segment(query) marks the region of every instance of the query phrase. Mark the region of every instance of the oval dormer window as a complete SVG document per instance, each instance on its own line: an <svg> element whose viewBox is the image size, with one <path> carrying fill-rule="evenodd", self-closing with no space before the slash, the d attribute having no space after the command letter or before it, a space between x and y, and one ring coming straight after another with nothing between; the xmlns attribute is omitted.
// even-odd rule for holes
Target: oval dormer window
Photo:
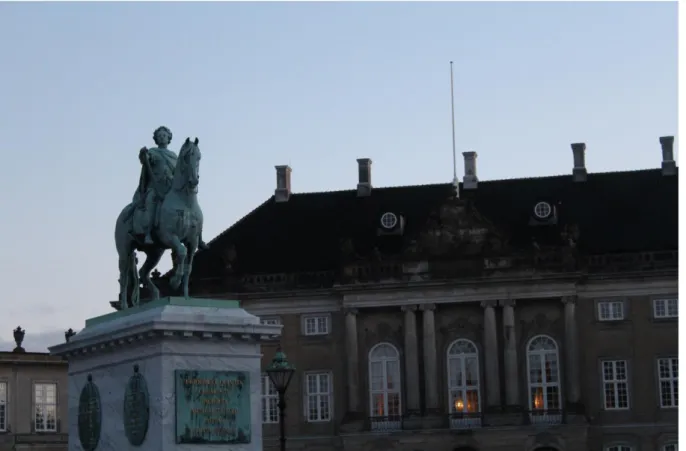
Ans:
<svg viewBox="0 0 686 451"><path fill-rule="evenodd" d="M389 212L385 212L381 217L381 221L380 219L381 226L385 229L392 229L396 226L398 221L397 216L393 213Z"/></svg>
<svg viewBox="0 0 686 451"><path fill-rule="evenodd" d="M552 209L551 205L547 202L538 202L534 208L534 215L539 219L546 219L550 217L552 213Z"/></svg>

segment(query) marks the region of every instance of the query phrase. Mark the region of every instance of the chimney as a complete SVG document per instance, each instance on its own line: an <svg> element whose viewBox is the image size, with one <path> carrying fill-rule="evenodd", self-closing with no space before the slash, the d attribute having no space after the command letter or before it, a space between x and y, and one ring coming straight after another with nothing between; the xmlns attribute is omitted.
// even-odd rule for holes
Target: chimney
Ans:
<svg viewBox="0 0 686 451"><path fill-rule="evenodd" d="M669 175L676 175L676 163L674 160L674 153L673 149L674 137L672 136L664 136L659 138L662 150L662 174L666 176Z"/></svg>
<svg viewBox="0 0 686 451"><path fill-rule="evenodd" d="M367 197L371 195L372 186L371 179L371 168L372 160L368 158L361 158L357 159L358 167L358 176L357 193L358 197Z"/></svg>
<svg viewBox="0 0 686 451"><path fill-rule="evenodd" d="M287 165L281 165L279 166L275 166L276 170L276 180L277 184L275 192L275 202L288 202L291 192L291 175L292 169Z"/></svg>
<svg viewBox="0 0 686 451"><path fill-rule="evenodd" d="M585 143L572 143L571 146L573 152L573 156L574 166L572 175L575 182L582 182L587 180L587 171L585 165L585 153L586 147Z"/></svg>
<svg viewBox="0 0 686 451"><path fill-rule="evenodd" d="M473 151L463 152L464 162L464 170L463 185L463 189L477 189L478 181L476 169L476 163L477 153Z"/></svg>

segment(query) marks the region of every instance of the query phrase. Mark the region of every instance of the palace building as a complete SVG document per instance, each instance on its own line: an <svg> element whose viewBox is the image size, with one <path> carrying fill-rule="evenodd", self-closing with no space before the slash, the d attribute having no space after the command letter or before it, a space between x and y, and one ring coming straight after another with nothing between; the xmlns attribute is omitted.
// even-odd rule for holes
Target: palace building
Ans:
<svg viewBox="0 0 686 451"><path fill-rule="evenodd" d="M284 325L280 345L297 371L287 392L286 427L289 449L308 451L350 450L439 451L677 451L678 363L678 171L673 155L673 137L663 137L661 168L605 173L590 173L585 166L585 143L572 144L570 174L536 178L484 181L477 179L476 152L464 152L465 175L461 183L373 188L371 159L358 159L358 176L348 191L291 193L291 168L278 165L275 194L209 243L210 249L197 254L191 283L192 296L239 299L241 306L267 323ZM278 449L279 420L276 393L265 376L262 385L265 450ZM276 351L276 344L263 346L265 367Z"/></svg>
<svg viewBox="0 0 686 451"><path fill-rule="evenodd" d="M48 353L26 352L21 346L23 331L18 327L15 331L16 348L11 352L0 352L0 451L66 451L68 446L68 430L66 422L68 405L68 362L60 357L52 356Z"/></svg>

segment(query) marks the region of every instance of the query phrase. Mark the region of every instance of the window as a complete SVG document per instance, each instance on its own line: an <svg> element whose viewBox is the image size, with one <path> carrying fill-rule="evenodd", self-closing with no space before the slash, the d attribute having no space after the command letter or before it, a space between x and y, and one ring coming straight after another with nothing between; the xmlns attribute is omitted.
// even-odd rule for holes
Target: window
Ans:
<svg viewBox="0 0 686 451"><path fill-rule="evenodd" d="M262 325L280 325L281 323L280 319L278 318L263 318L260 320Z"/></svg>
<svg viewBox="0 0 686 451"><path fill-rule="evenodd" d="M308 316L303 318L303 323L304 335L310 336L317 335L325 335L329 333L329 316L325 315L320 316Z"/></svg>
<svg viewBox="0 0 686 451"><path fill-rule="evenodd" d="M527 347L527 357L529 392L529 408L532 412L532 422L555 423L561 422L561 413L556 411L561 408L561 399L559 375L559 367L558 348L556 343L550 336L540 335L531 339Z"/></svg>
<svg viewBox="0 0 686 451"><path fill-rule="evenodd" d="M261 389L262 411L262 419L263 423L279 423L278 397L278 393L275 388L268 375L265 374L261 376Z"/></svg>
<svg viewBox="0 0 686 451"><path fill-rule="evenodd" d="M658 369L660 400L660 406L663 408L674 408L678 407L678 358L660 358L658 361Z"/></svg>
<svg viewBox="0 0 686 451"><path fill-rule="evenodd" d="M331 377L330 373L306 374L305 381L305 391L306 395L305 406L306 411L305 415L308 422L323 422L331 420L332 388Z"/></svg>
<svg viewBox="0 0 686 451"><path fill-rule="evenodd" d="M387 343L381 343L372 348L369 354L370 402L370 413L375 419L372 423L372 429L400 429L401 401L400 366L399 353L395 347Z"/></svg>
<svg viewBox="0 0 686 451"><path fill-rule="evenodd" d="M458 339L449 347L447 356L448 372L449 410L451 414L450 426L454 429L480 425L480 417L472 414L476 414L480 411L479 378L479 370L478 351L473 342L465 339Z"/></svg>
<svg viewBox="0 0 686 451"><path fill-rule="evenodd" d="M7 403L8 399L7 382L0 382L0 432L7 432Z"/></svg>
<svg viewBox="0 0 686 451"><path fill-rule="evenodd" d="M397 225L398 219L397 221L397 216L393 213L389 212L385 212L381 217L380 221L383 228L388 229L392 229Z"/></svg>
<svg viewBox="0 0 686 451"><path fill-rule="evenodd" d="M57 402L57 386L53 383L39 383L34 385L34 410L35 432L57 432L56 410Z"/></svg>
<svg viewBox="0 0 686 451"><path fill-rule="evenodd" d="M604 409L609 410L629 409L628 381L627 372L627 362L624 360L615 360L613 361L602 361L602 370L604 397Z"/></svg>
<svg viewBox="0 0 686 451"><path fill-rule="evenodd" d="M613 446L609 446L605 447L605 451L633 451L633 447L626 445L611 445Z"/></svg>
<svg viewBox="0 0 686 451"><path fill-rule="evenodd" d="M598 303L598 317L599 321L619 321L624 319L624 301L603 301Z"/></svg>
<svg viewBox="0 0 686 451"><path fill-rule="evenodd" d="M678 444L676 443L665 444L661 449L661 451L678 451Z"/></svg>
<svg viewBox="0 0 686 451"><path fill-rule="evenodd" d="M677 318L678 316L678 298L673 298L671 299L657 299L653 300L653 308L654 318L658 319Z"/></svg>
<svg viewBox="0 0 686 451"><path fill-rule="evenodd" d="M538 202L534 207L534 213L537 218L541 219L545 219L549 217L550 216L552 212L552 208L550 204L546 202Z"/></svg>

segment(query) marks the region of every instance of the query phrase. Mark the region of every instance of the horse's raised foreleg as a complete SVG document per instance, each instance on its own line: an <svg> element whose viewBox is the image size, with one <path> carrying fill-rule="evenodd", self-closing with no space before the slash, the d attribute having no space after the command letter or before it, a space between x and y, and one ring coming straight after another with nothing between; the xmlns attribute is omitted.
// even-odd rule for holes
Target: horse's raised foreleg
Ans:
<svg viewBox="0 0 686 451"><path fill-rule="evenodd" d="M189 281L193 263L194 256L198 248L199 242L198 236L194 238L196 239L191 239L187 246L187 255L184 267L183 278L183 292L185 297L189 297Z"/></svg>
<svg viewBox="0 0 686 451"><path fill-rule="evenodd" d="M150 273L158 264L161 258L164 253L164 249L156 247L146 252L146 259L139 272L140 280L142 280L144 286L150 290L152 300L157 300L160 296L159 290L150 278Z"/></svg>

